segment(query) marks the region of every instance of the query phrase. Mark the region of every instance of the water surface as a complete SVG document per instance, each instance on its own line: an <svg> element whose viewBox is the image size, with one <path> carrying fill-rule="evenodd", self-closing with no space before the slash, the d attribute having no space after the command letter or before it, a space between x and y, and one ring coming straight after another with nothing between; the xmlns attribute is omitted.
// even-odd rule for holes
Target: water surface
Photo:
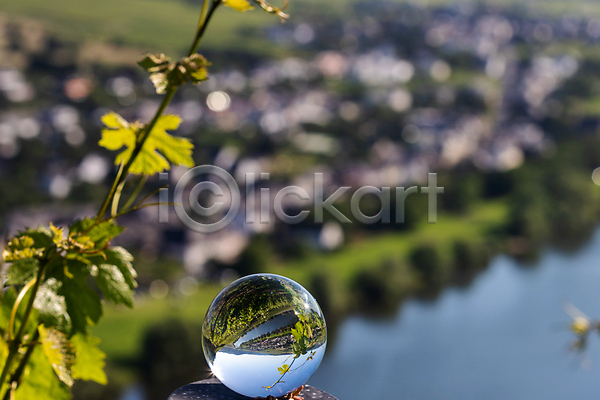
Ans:
<svg viewBox="0 0 600 400"><path fill-rule="evenodd" d="M572 254L565 254L552 250L547 251L535 265L524 266L505 256L497 257L486 270L466 289L448 288L435 302L406 301L393 320L375 320L362 317L352 317L343 322L321 365L309 383L330 393L342 400L389 399L465 400L600 399L600 337L593 335L588 354L593 364L591 370L582 369L579 356L569 352L568 347L573 338L567 329L570 320L563 307L566 302L572 303L593 318L600 317L600 229L587 246Z"/></svg>

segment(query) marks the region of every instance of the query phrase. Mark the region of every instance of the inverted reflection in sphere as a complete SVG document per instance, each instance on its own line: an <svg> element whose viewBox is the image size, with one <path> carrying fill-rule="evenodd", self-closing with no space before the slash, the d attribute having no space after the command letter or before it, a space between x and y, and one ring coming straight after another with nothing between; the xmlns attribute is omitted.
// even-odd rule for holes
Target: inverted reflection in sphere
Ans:
<svg viewBox="0 0 600 400"><path fill-rule="evenodd" d="M302 386L313 374L322 360L327 341L326 324L318 304L309 292L297 283L285 277L271 274L256 274L239 279L221 291L211 303L203 324L203 349L208 364L215 376L225 385L236 392L251 397L282 396Z"/></svg>

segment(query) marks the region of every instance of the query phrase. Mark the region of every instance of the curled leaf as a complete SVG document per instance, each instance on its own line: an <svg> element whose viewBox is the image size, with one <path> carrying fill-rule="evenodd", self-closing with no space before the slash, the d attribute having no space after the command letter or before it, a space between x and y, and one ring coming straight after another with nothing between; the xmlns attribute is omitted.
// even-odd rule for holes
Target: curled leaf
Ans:
<svg viewBox="0 0 600 400"><path fill-rule="evenodd" d="M176 62L171 62L170 59L162 54L157 55L147 54L144 59L138 63L142 68L151 73L150 78L158 94L164 94L168 89L182 85L188 82L197 84L208 79L208 74L206 68L210 64L203 56L196 54L182 59ZM247 0L233 0L236 2L243 1L247 3Z"/></svg>
<svg viewBox="0 0 600 400"><path fill-rule="evenodd" d="M277 15L280 19L283 24L287 18L288 20L289 16L288 14L284 12L288 5L288 0L284 0L284 5L281 7L275 7L271 5L271 4L264 0L254 0L263 10L269 13Z"/></svg>

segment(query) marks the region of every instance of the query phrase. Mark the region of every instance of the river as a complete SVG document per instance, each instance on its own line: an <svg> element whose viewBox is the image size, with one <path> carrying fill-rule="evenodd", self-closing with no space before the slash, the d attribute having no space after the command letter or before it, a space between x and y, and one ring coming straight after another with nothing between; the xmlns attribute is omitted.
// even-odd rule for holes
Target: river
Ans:
<svg viewBox="0 0 600 400"><path fill-rule="evenodd" d="M567 254L548 249L534 265L525 265L505 256L496 256L487 270L477 277L468 288L448 288L434 301L409 300L404 303L396 316L388 321L363 317L350 317L342 323L321 365L309 383L334 395L341 400L395 399L404 400L465 400L598 399L600 395L600 337L592 334L587 355L591 361L591 368L586 368L579 355L568 350L573 337L568 328L571 319L564 311L564 303L572 303L592 318L600 317L600 229L587 244L577 252Z"/></svg>

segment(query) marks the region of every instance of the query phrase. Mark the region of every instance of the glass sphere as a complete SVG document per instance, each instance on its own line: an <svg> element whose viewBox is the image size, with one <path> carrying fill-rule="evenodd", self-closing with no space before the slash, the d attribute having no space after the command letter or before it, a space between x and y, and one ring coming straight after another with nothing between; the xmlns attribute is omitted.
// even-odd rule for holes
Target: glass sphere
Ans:
<svg viewBox="0 0 600 400"><path fill-rule="evenodd" d="M211 370L222 383L237 393L251 397L281 396L291 392L303 385L313 374L319 365L325 352L327 337L325 320L318 304L309 292L297 283L287 278L271 274L257 274L238 279L220 292L212 302L205 317L202 329L204 354Z"/></svg>

